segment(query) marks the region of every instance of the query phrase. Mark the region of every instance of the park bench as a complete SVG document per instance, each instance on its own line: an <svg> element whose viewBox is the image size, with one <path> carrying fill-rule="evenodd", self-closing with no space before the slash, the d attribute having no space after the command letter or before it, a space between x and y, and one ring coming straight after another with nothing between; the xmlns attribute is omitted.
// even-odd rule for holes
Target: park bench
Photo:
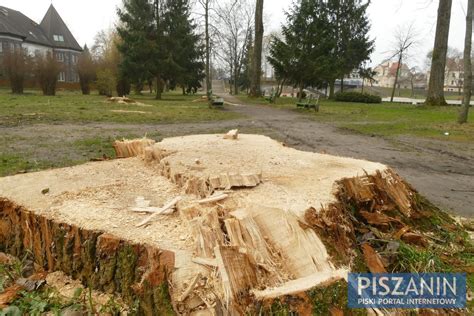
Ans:
<svg viewBox="0 0 474 316"><path fill-rule="evenodd" d="M299 102L296 104L298 109L299 108L302 107L306 109L313 109L317 112L319 112L319 94L315 99L312 94L309 99L305 102Z"/></svg>
<svg viewBox="0 0 474 316"><path fill-rule="evenodd" d="M212 94L212 90L210 90L209 89L208 94L210 97L209 103L210 107L213 106L223 106L224 104L224 99L221 97Z"/></svg>
<svg viewBox="0 0 474 316"><path fill-rule="evenodd" d="M217 96L213 96L211 100L211 105L214 106L223 106L224 104L224 99L221 97Z"/></svg>
<svg viewBox="0 0 474 316"><path fill-rule="evenodd" d="M272 88L272 91L269 96L265 98L265 100L272 104L275 103L276 97L276 93Z"/></svg>

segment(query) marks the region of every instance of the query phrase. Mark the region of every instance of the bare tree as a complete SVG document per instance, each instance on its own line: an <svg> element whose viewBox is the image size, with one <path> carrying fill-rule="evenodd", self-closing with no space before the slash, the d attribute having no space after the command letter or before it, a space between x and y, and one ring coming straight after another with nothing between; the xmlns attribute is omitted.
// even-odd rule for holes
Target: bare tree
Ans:
<svg viewBox="0 0 474 316"><path fill-rule="evenodd" d="M436 31L435 40L432 58L428 95L427 94L426 104L433 105L445 105L447 104L444 97L444 92L445 70L448 45L449 33L451 14L452 0L440 0L438 10L438 14Z"/></svg>
<svg viewBox="0 0 474 316"><path fill-rule="evenodd" d="M248 0L234 1L224 1L219 4L216 9L217 21L217 35L219 39L219 46L216 52L218 57L228 68L232 84L231 87L231 93L238 95L239 89L238 79L242 71L246 45L253 30L252 26L254 18L254 6L250 4Z"/></svg>
<svg viewBox="0 0 474 316"><path fill-rule="evenodd" d="M50 96L54 96L56 93L56 86L58 79L58 77L63 67L56 59L52 52L47 52L45 55L39 54L35 56L35 76L39 83L44 95Z"/></svg>
<svg viewBox="0 0 474 316"><path fill-rule="evenodd" d="M397 85L399 79L400 71L402 64L408 57L409 51L415 46L417 41L416 36L416 32L412 24L405 29L400 28L396 31L395 35L394 48L392 52L393 54L391 58L396 58L398 62L396 70L395 77L391 97L391 102L393 102Z"/></svg>
<svg viewBox="0 0 474 316"><path fill-rule="evenodd" d="M96 76L96 66L93 60L87 45L85 45L83 51L80 56L76 65L76 70L78 74L80 81L81 90L84 95L90 95L90 87Z"/></svg>
<svg viewBox="0 0 474 316"><path fill-rule="evenodd" d="M252 72L251 79L251 87L249 96L254 97L261 97L261 87L262 59L263 39L264 31L263 16L263 12L264 0L256 0L255 21L255 41L254 43Z"/></svg>
<svg viewBox="0 0 474 316"><path fill-rule="evenodd" d="M17 94L22 94L24 89L24 84L25 80L28 75L28 70L30 67L29 63L30 59L25 50L20 48L10 48L12 49L7 49L5 53L4 52L3 63L4 69L8 77L12 93Z"/></svg>
<svg viewBox="0 0 474 316"><path fill-rule="evenodd" d="M458 119L458 123L462 124L467 123L472 91L472 65L471 61L472 43L473 19L474 0L468 0L468 5L466 17L466 33L465 37L464 60L464 92L463 105L460 112Z"/></svg>

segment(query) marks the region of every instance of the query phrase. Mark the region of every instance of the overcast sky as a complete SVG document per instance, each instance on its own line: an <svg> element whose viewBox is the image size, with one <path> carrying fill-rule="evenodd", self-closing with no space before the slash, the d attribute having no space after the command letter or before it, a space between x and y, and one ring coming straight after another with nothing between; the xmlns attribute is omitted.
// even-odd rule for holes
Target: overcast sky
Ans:
<svg viewBox="0 0 474 316"><path fill-rule="evenodd" d="M433 47L438 1L436 0L373 0L368 13L372 24L371 37L376 40L376 50L372 57L372 64L378 64L389 56L394 33L398 27L413 24L418 31L419 45L412 54L410 65L418 65L423 67L426 54ZM95 34L99 31L113 26L116 19L116 7L121 4L122 0L82 0L78 1L62 0L53 0L54 5L78 41L80 45L91 44ZM40 22L52 0L0 0L0 5L20 11L35 21ZM451 22L450 45L462 50L465 27L465 9L467 0L453 0L453 8ZM283 11L291 6L292 0L265 0L265 6L266 16L268 20L267 31L276 30L285 19Z"/></svg>

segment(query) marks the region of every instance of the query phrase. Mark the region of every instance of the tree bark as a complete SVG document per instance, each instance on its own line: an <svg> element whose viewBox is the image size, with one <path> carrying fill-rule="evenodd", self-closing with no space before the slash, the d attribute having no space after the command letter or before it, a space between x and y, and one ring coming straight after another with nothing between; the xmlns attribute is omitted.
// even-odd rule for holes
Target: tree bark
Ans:
<svg viewBox="0 0 474 316"><path fill-rule="evenodd" d="M401 67L402 60L402 54L401 52L399 56L398 65L396 71L394 84L393 87L391 97L391 101L389 102L393 102L397 85L398 83L399 72Z"/></svg>
<svg viewBox="0 0 474 316"><path fill-rule="evenodd" d="M334 99L335 95L335 81L333 80L332 79L329 83L329 99Z"/></svg>
<svg viewBox="0 0 474 316"><path fill-rule="evenodd" d="M255 40L253 54L252 76L251 81L251 87L249 97L261 97L261 86L262 60L263 38L264 31L263 18L263 10L264 0L256 0L255 25Z"/></svg>
<svg viewBox="0 0 474 316"><path fill-rule="evenodd" d="M163 83L161 76L162 75L157 75L156 78L157 81L156 86L157 86L156 95L155 99L160 100L162 99Z"/></svg>
<svg viewBox="0 0 474 316"><path fill-rule="evenodd" d="M304 87L303 84L301 84L299 90L299 94L298 99L299 97L299 102L302 102L303 98Z"/></svg>
<svg viewBox="0 0 474 316"><path fill-rule="evenodd" d="M447 105L444 96L444 90L445 72L448 43L450 25L452 0L440 0L438 11L438 15L436 33L432 59L428 95L426 101L426 105Z"/></svg>
<svg viewBox="0 0 474 316"><path fill-rule="evenodd" d="M473 14L474 4L474 0L468 0L468 6L466 20L466 33L465 37L464 60L464 88L463 105L460 112L458 119L458 123L462 124L467 123L468 119L468 114L470 106L471 97L472 81L472 64L471 60L472 44Z"/></svg>
<svg viewBox="0 0 474 316"><path fill-rule="evenodd" d="M205 0L205 34L206 56L206 70L205 68L206 76L206 89L207 89L206 93L209 99L211 98L212 84L211 76L210 63L210 58L211 50L210 46L209 25L209 4L210 0Z"/></svg>
<svg viewBox="0 0 474 316"><path fill-rule="evenodd" d="M340 92L344 92L344 77L341 77L340 86Z"/></svg>

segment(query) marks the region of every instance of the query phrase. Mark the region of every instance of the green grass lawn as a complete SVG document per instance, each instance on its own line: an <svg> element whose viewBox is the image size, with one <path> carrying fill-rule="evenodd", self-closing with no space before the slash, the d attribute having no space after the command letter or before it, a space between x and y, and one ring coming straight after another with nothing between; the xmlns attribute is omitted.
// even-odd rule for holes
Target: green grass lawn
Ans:
<svg viewBox="0 0 474 316"><path fill-rule="evenodd" d="M316 113L310 110L296 109L296 98L278 98L275 107L290 109L309 115L314 120L328 123L336 126L365 134L389 137L403 135L444 140L467 142L474 142L474 109L470 110L469 123L462 125L456 123L459 107L455 106L437 107L425 107L394 103L368 104L337 102L325 100L321 102L320 112ZM243 102L270 105L263 99L251 99L244 96L238 96ZM444 135L449 132L449 136Z"/></svg>
<svg viewBox="0 0 474 316"><path fill-rule="evenodd" d="M84 96L78 92L60 92L54 97L42 96L39 91L28 91L23 95L14 95L5 89L0 89L0 177L22 172L30 172L45 169L76 165L104 155L114 157L112 144L116 139L141 137L145 136L158 140L165 136L155 124L205 122L227 120L238 118L238 114L220 109L209 108L207 102L201 102L201 95L184 96L178 92L165 93L162 100L155 100L152 94L134 95L130 97L146 105L118 104L107 103L105 97L95 94ZM179 131L179 125L175 129Z"/></svg>
<svg viewBox="0 0 474 316"><path fill-rule="evenodd" d="M165 123L211 121L237 118L237 114L214 109L210 109L206 102L193 102L201 96L184 96L177 93L167 93L163 95L163 100L155 100L153 95L148 94L131 97L136 100L150 106L111 104L106 102L106 97L96 95L84 96L78 93L70 92L60 92L54 97L43 96L37 91L28 92L23 95L12 95L6 90L0 90L0 126L41 123L57 123L72 122L76 123L101 122L137 124L146 123Z"/></svg>

